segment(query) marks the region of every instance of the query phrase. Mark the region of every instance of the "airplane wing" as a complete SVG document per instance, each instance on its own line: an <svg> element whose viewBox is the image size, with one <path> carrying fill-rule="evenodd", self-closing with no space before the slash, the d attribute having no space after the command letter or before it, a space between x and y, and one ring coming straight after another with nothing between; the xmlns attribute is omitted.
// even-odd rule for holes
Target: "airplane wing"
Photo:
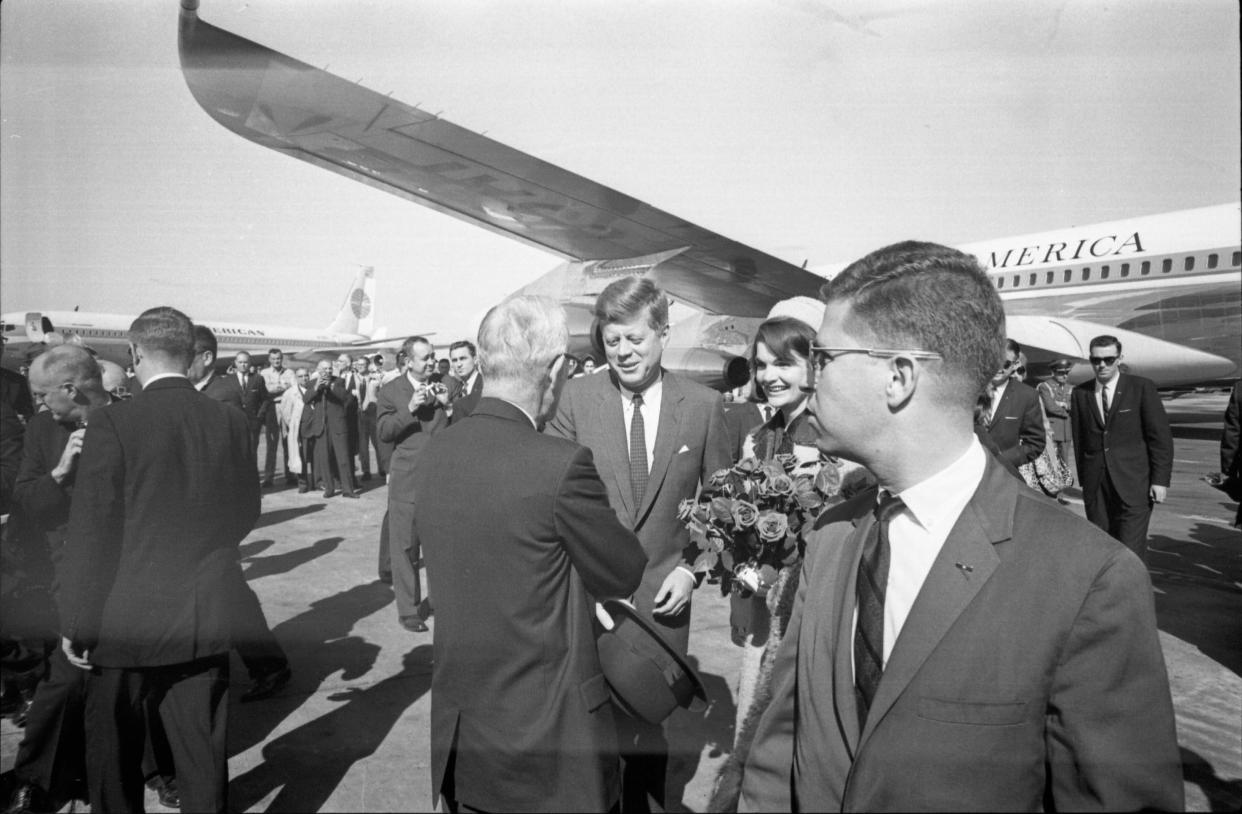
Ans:
<svg viewBox="0 0 1242 814"><path fill-rule="evenodd" d="M774 302L796 295L814 296L825 280L809 271L680 219L624 194L461 127L203 22L197 15L198 0L181 0L179 47L183 72L192 94L207 113L224 127L258 144L573 260L609 261L665 252L677 252L649 274L674 297L711 313L764 317Z"/></svg>

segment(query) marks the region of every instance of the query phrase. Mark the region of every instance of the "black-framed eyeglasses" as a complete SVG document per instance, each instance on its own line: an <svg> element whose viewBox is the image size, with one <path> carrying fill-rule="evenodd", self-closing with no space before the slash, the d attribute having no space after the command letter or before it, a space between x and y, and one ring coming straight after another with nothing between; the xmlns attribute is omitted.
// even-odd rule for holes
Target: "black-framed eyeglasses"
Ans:
<svg viewBox="0 0 1242 814"><path fill-rule="evenodd" d="M837 357L849 354L864 354L873 358L892 358L905 357L913 359L932 360L939 360L943 359L942 355L936 352L921 350L899 349L891 349L828 347L812 343L810 347L812 364L816 372L822 372L828 363L834 361Z"/></svg>
<svg viewBox="0 0 1242 814"><path fill-rule="evenodd" d="M1089 357L1089 361L1093 367L1102 365L1107 366L1112 366L1117 360L1120 357L1116 355L1104 356L1093 356L1095 355Z"/></svg>

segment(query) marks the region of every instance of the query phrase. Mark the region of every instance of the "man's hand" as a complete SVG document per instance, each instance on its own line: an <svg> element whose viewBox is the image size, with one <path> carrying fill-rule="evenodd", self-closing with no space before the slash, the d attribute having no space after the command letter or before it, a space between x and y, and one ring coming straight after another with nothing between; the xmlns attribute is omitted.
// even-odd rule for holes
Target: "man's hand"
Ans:
<svg viewBox="0 0 1242 814"><path fill-rule="evenodd" d="M1162 503L1165 501L1167 494L1167 487L1158 485L1151 485L1149 489L1149 500L1153 503Z"/></svg>
<svg viewBox="0 0 1242 814"><path fill-rule="evenodd" d="M89 651L83 650L79 651L76 645L67 638L62 636L62 649L67 659L73 666L83 670L90 671L94 667L89 660Z"/></svg>
<svg viewBox="0 0 1242 814"><path fill-rule="evenodd" d="M74 470L81 451L85 428L73 430L70 435L59 461L50 474L58 484L62 483Z"/></svg>
<svg viewBox="0 0 1242 814"><path fill-rule="evenodd" d="M694 576L682 568L675 568L665 579L655 597L654 614L671 616L679 613L687 606L696 583Z"/></svg>
<svg viewBox="0 0 1242 814"><path fill-rule="evenodd" d="M435 383L429 388L434 397L434 400L438 401L443 407L447 407L449 400L449 392L447 387L443 384Z"/></svg>

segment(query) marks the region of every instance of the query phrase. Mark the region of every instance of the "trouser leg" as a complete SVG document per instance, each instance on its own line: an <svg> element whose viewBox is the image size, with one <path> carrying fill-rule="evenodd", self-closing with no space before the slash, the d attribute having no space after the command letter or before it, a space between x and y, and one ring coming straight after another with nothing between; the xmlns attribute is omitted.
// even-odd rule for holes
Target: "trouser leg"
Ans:
<svg viewBox="0 0 1242 814"><path fill-rule="evenodd" d="M390 551L389 513L386 509L381 525L378 554L377 573L381 580L391 581L393 574Z"/></svg>
<svg viewBox="0 0 1242 814"><path fill-rule="evenodd" d="M86 754L88 794L92 811L111 812L140 812L144 810L144 781L141 768L145 738L143 708L144 681L141 672L116 668L96 668L87 680L86 703Z"/></svg>
<svg viewBox="0 0 1242 814"><path fill-rule="evenodd" d="M232 579L231 602L235 615L233 625L233 645L243 662L250 677L254 680L288 666L288 658L272 632L263 612L259 598L239 573Z"/></svg>
<svg viewBox="0 0 1242 814"><path fill-rule="evenodd" d="M1107 508L1109 520L1107 532L1136 554L1145 564L1147 560L1147 542L1151 508L1145 497L1140 504L1127 503L1115 489L1110 479L1107 475L1104 479L1107 499Z"/></svg>
<svg viewBox="0 0 1242 814"><path fill-rule="evenodd" d="M342 491L347 493L355 491L356 487L353 476L353 465L349 447L349 440L347 434L336 434L331 436L333 450L338 464Z"/></svg>
<svg viewBox="0 0 1242 814"><path fill-rule="evenodd" d="M389 500L389 535L393 584L399 618L404 619L417 616L422 599L419 569L417 565L419 554L414 536L414 504L398 500Z"/></svg>
<svg viewBox="0 0 1242 814"><path fill-rule="evenodd" d="M278 422L270 422L265 425L265 465L264 476L266 480L272 480L274 476L278 449L282 440ZM286 472L288 467L288 458L286 453Z"/></svg>
<svg viewBox="0 0 1242 814"><path fill-rule="evenodd" d="M335 492L336 485L332 475L331 458L331 444L329 436L325 434L313 439L314 462L315 475L317 479L321 481L326 495Z"/></svg>
<svg viewBox="0 0 1242 814"><path fill-rule="evenodd" d="M74 793L77 782L85 776L85 701L88 673L71 665L58 646L50 656L48 677L37 685L13 769L18 780L36 785L54 801L67 799Z"/></svg>
<svg viewBox="0 0 1242 814"><path fill-rule="evenodd" d="M616 717L618 738L621 758L622 786L621 811L625 814L632 812L659 812L664 810L668 755L668 742L662 725L653 725L619 713Z"/></svg>
<svg viewBox="0 0 1242 814"><path fill-rule="evenodd" d="M227 725L229 670L228 655L224 654L197 660L188 664L159 669L159 714L164 723L177 772L177 781L183 811L201 811L222 812L227 810L228 769L227 764Z"/></svg>

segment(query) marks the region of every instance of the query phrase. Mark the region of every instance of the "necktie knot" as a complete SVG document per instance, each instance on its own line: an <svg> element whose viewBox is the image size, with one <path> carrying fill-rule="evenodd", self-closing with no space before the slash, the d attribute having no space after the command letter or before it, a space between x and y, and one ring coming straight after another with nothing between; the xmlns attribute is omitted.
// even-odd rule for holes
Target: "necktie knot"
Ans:
<svg viewBox="0 0 1242 814"><path fill-rule="evenodd" d="M632 404L635 409L640 409L644 404L643 397L641 393L634 393L632 397Z"/></svg>
<svg viewBox="0 0 1242 814"><path fill-rule="evenodd" d="M887 524L890 520L904 509L904 503L898 495L882 490L879 495L879 499L874 510L874 514L878 523Z"/></svg>

